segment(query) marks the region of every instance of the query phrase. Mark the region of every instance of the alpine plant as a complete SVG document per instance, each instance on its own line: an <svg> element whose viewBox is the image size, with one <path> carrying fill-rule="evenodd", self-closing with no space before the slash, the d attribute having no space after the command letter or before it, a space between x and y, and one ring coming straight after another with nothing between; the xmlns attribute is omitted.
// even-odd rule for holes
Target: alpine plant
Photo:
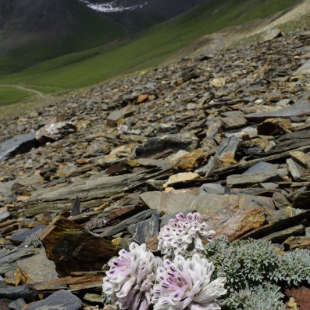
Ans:
<svg viewBox="0 0 310 310"><path fill-rule="evenodd" d="M160 231L158 237L158 248L161 252L166 258L172 258L177 255L181 255L185 257L191 256L196 253L203 253L204 249L203 244L203 239L207 242L211 241L212 238L215 233L215 231L208 229L208 224L199 222L200 217L200 213L188 213L185 217L183 213L178 213L174 219L169 220L168 224L163 227Z"/></svg>
<svg viewBox="0 0 310 310"><path fill-rule="evenodd" d="M190 213L185 216L180 212L175 219L171 220L161 230L158 237L158 248L164 256L164 260L154 256L151 252L146 250L146 244L139 245L135 243L130 244L129 251L121 250L118 257L112 258L108 264L109 268L103 281L103 294L113 303L122 309L139 310L210 310L221 309L216 299L228 292L224 287L227 278L220 277L211 281L211 277L215 268L212 262L202 256L203 250L203 240L210 241L215 232L208 229L207 224L199 222L200 215L196 213Z"/></svg>
<svg viewBox="0 0 310 310"><path fill-rule="evenodd" d="M108 264L110 271L106 272L106 276L103 281L103 293L110 297L111 302L117 305L122 309L138 310L148 310L151 299L151 289L155 281L155 273L158 267L161 262L161 258L155 258L153 254L146 250L146 244L139 245L135 243L131 243L129 247L129 252L123 249L119 253L119 257L115 257L110 260Z"/></svg>
<svg viewBox="0 0 310 310"><path fill-rule="evenodd" d="M163 261L163 266L158 267L157 277L156 275L157 284L154 285L152 301L154 305L154 310L181 310L185 309L194 310L209 310L222 309L215 300L215 299L228 292L224 288L226 278L218 278L213 281L210 280L214 269L213 263L202 257L198 254L194 254L192 258L186 260L183 256L177 255L173 261L167 259Z"/></svg>

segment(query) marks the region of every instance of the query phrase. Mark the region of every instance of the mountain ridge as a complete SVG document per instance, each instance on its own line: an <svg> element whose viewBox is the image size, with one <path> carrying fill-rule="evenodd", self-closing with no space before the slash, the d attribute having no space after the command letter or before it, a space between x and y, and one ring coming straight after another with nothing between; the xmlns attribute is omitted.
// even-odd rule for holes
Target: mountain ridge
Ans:
<svg viewBox="0 0 310 310"><path fill-rule="evenodd" d="M47 59L89 48L103 44L114 40L125 35L127 32L123 27L117 24L106 17L88 8L83 4L76 0L56 0L52 1L46 0L3 0L0 5L0 14L1 26L0 37L1 41L0 52L0 56L19 56L29 58L30 63L34 63L43 59ZM107 29L104 33L99 29Z"/></svg>
<svg viewBox="0 0 310 310"><path fill-rule="evenodd" d="M244 23L251 20L264 17L302 2L297 0L293 4L288 0L267 0L263 2L256 0L249 2L242 0L220 0L216 2L207 0L202 2L187 12L171 20L151 28L129 39L122 40L78 53L67 55L37 64L15 74L3 75L0 79L0 84L24 84L36 89L47 91L73 89L96 84L113 77L156 66L170 58L196 40L221 29ZM4 59L5 65L9 66L8 60ZM0 68L4 67L0 58ZM16 62L16 56L12 61Z"/></svg>

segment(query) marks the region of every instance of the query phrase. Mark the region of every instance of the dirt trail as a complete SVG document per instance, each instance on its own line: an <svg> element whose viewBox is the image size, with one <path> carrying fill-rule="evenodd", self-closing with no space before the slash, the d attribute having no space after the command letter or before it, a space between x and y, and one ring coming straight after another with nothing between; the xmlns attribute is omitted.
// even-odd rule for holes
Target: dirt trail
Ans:
<svg viewBox="0 0 310 310"><path fill-rule="evenodd" d="M48 99L49 97L45 95L41 92L33 89L23 87L23 86L11 84L4 84L0 85L0 87L10 87L15 88L26 91L31 92L37 95L41 98L44 99Z"/></svg>

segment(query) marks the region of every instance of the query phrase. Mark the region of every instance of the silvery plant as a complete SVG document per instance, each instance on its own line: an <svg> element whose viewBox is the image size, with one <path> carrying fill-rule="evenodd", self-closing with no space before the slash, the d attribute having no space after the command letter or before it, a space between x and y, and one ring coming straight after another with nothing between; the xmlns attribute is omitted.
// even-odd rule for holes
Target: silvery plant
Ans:
<svg viewBox="0 0 310 310"><path fill-rule="evenodd" d="M215 268L212 262L202 255L204 249L203 242L210 241L215 232L208 229L207 223L199 223L200 214L196 213L190 213L185 216L180 212L175 218L169 221L167 225L163 227L158 236L158 247L164 256L163 259L155 256L147 250L145 244L139 245L135 243L130 244L129 251L121 250L118 257L112 258L108 264L109 268L103 281L103 294L113 303L122 309L139 310L212 310L221 309L217 299L228 292L224 287L226 281L226 277L219 277L211 280L212 274Z"/></svg>
<svg viewBox="0 0 310 310"><path fill-rule="evenodd" d="M201 223L199 213L192 213L185 215L179 213L176 218L169 221L167 225L162 228L158 236L158 247L163 257L156 257L147 249L145 244L139 245L133 242L129 247L129 251L121 250L118 257L112 258L108 264L110 268L103 281L103 293L106 299L117 305L120 309L139 310L213 310L217 309L228 310L286 310L282 293L284 288L306 282L310 284L310 251L303 249L287 252L279 252L269 241L251 239L231 242L226 238L212 238L216 232L208 229L207 223Z"/></svg>

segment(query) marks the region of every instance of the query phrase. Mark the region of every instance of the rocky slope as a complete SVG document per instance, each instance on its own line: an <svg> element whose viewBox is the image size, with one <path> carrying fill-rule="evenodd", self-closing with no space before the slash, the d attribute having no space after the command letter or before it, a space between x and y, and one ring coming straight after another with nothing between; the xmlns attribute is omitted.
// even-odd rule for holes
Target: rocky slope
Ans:
<svg viewBox="0 0 310 310"><path fill-rule="evenodd" d="M184 58L180 62L94 87L80 95L74 95L41 109L0 124L1 141L0 152L0 231L1 235L0 272L4 288L0 290L0 297L8 303L20 297L29 304L41 292L58 291L62 288L70 289L87 303L85 292L97 293L99 301L102 275L98 269L117 249L117 245L125 246L133 240L154 247L159 226L165 222L168 216L181 211L198 211L218 236L225 235L231 240L248 237L265 238L282 245L285 250L310 247L309 225L310 177L309 119L310 111L310 31L305 29L285 36L273 29L264 35L257 43L194 58ZM81 258L66 242L66 236L70 235L70 244L81 245L81 241L72 231L78 231L92 244L114 241L111 251L104 253L104 246L88 248L88 257L98 257L98 261L88 261L80 251ZM56 220L41 235L45 250L37 250L28 240L26 251L23 243L36 227L44 228L56 216ZM45 253L56 264L36 277L37 270L46 270ZM30 255L37 261L35 271L25 259ZM89 230L99 239L95 242ZM18 289L10 287L14 283L19 284ZM57 249L63 249L61 259ZM57 274L66 277L55 280Z"/></svg>

